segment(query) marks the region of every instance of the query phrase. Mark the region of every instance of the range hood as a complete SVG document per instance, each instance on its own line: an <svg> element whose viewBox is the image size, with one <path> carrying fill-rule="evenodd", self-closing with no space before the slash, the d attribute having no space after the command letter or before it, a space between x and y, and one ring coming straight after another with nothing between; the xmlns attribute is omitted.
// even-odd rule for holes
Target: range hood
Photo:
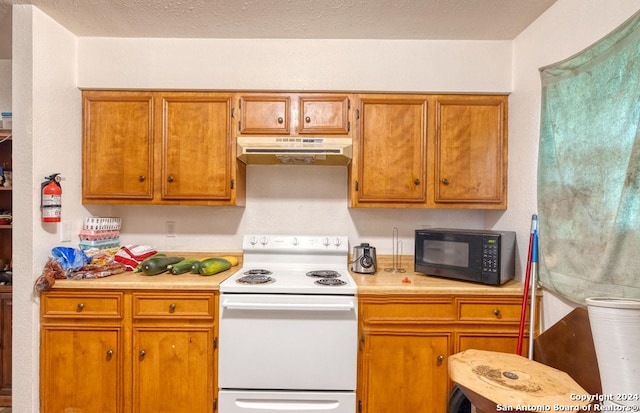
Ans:
<svg viewBox="0 0 640 413"><path fill-rule="evenodd" d="M247 164L273 164L296 165L349 165L352 155L352 138L298 137L237 137L237 158Z"/></svg>

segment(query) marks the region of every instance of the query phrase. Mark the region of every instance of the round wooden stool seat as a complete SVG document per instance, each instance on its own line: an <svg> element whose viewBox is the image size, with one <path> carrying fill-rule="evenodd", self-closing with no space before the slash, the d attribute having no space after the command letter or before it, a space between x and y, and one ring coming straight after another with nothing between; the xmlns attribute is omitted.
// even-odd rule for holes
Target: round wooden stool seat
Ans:
<svg viewBox="0 0 640 413"><path fill-rule="evenodd" d="M450 356L448 361L449 375L475 407L478 413L489 413L509 411L540 412L580 411L591 402L589 394L564 372L518 355L514 354L470 349Z"/></svg>

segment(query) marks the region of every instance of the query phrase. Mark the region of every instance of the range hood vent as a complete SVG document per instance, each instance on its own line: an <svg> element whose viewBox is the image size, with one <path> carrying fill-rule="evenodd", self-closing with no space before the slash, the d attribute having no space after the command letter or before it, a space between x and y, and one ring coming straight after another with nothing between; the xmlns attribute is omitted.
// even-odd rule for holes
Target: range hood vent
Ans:
<svg viewBox="0 0 640 413"><path fill-rule="evenodd" d="M237 137L237 158L247 164L272 164L295 165L348 165L352 157L352 138L297 137Z"/></svg>

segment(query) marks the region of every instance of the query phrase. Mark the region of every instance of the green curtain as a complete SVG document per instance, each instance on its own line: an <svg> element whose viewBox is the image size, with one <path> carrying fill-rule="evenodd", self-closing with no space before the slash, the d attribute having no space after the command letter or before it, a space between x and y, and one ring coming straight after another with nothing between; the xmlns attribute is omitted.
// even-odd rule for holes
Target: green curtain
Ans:
<svg viewBox="0 0 640 413"><path fill-rule="evenodd" d="M542 82L542 105L538 168L539 276L541 285L576 303L585 304L585 298L601 296L640 298L640 10L614 31L584 51L563 61L540 69Z"/></svg>

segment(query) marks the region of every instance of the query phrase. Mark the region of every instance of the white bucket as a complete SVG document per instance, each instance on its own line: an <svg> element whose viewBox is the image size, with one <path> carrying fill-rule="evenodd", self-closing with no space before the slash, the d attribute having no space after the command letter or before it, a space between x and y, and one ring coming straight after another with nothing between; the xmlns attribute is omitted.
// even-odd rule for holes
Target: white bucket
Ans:
<svg viewBox="0 0 640 413"><path fill-rule="evenodd" d="M613 398L614 403L640 408L640 400L622 400L625 395L637 395L640 388L640 300L634 299L602 297L600 298L587 298L586 301L602 385L602 394Z"/></svg>

